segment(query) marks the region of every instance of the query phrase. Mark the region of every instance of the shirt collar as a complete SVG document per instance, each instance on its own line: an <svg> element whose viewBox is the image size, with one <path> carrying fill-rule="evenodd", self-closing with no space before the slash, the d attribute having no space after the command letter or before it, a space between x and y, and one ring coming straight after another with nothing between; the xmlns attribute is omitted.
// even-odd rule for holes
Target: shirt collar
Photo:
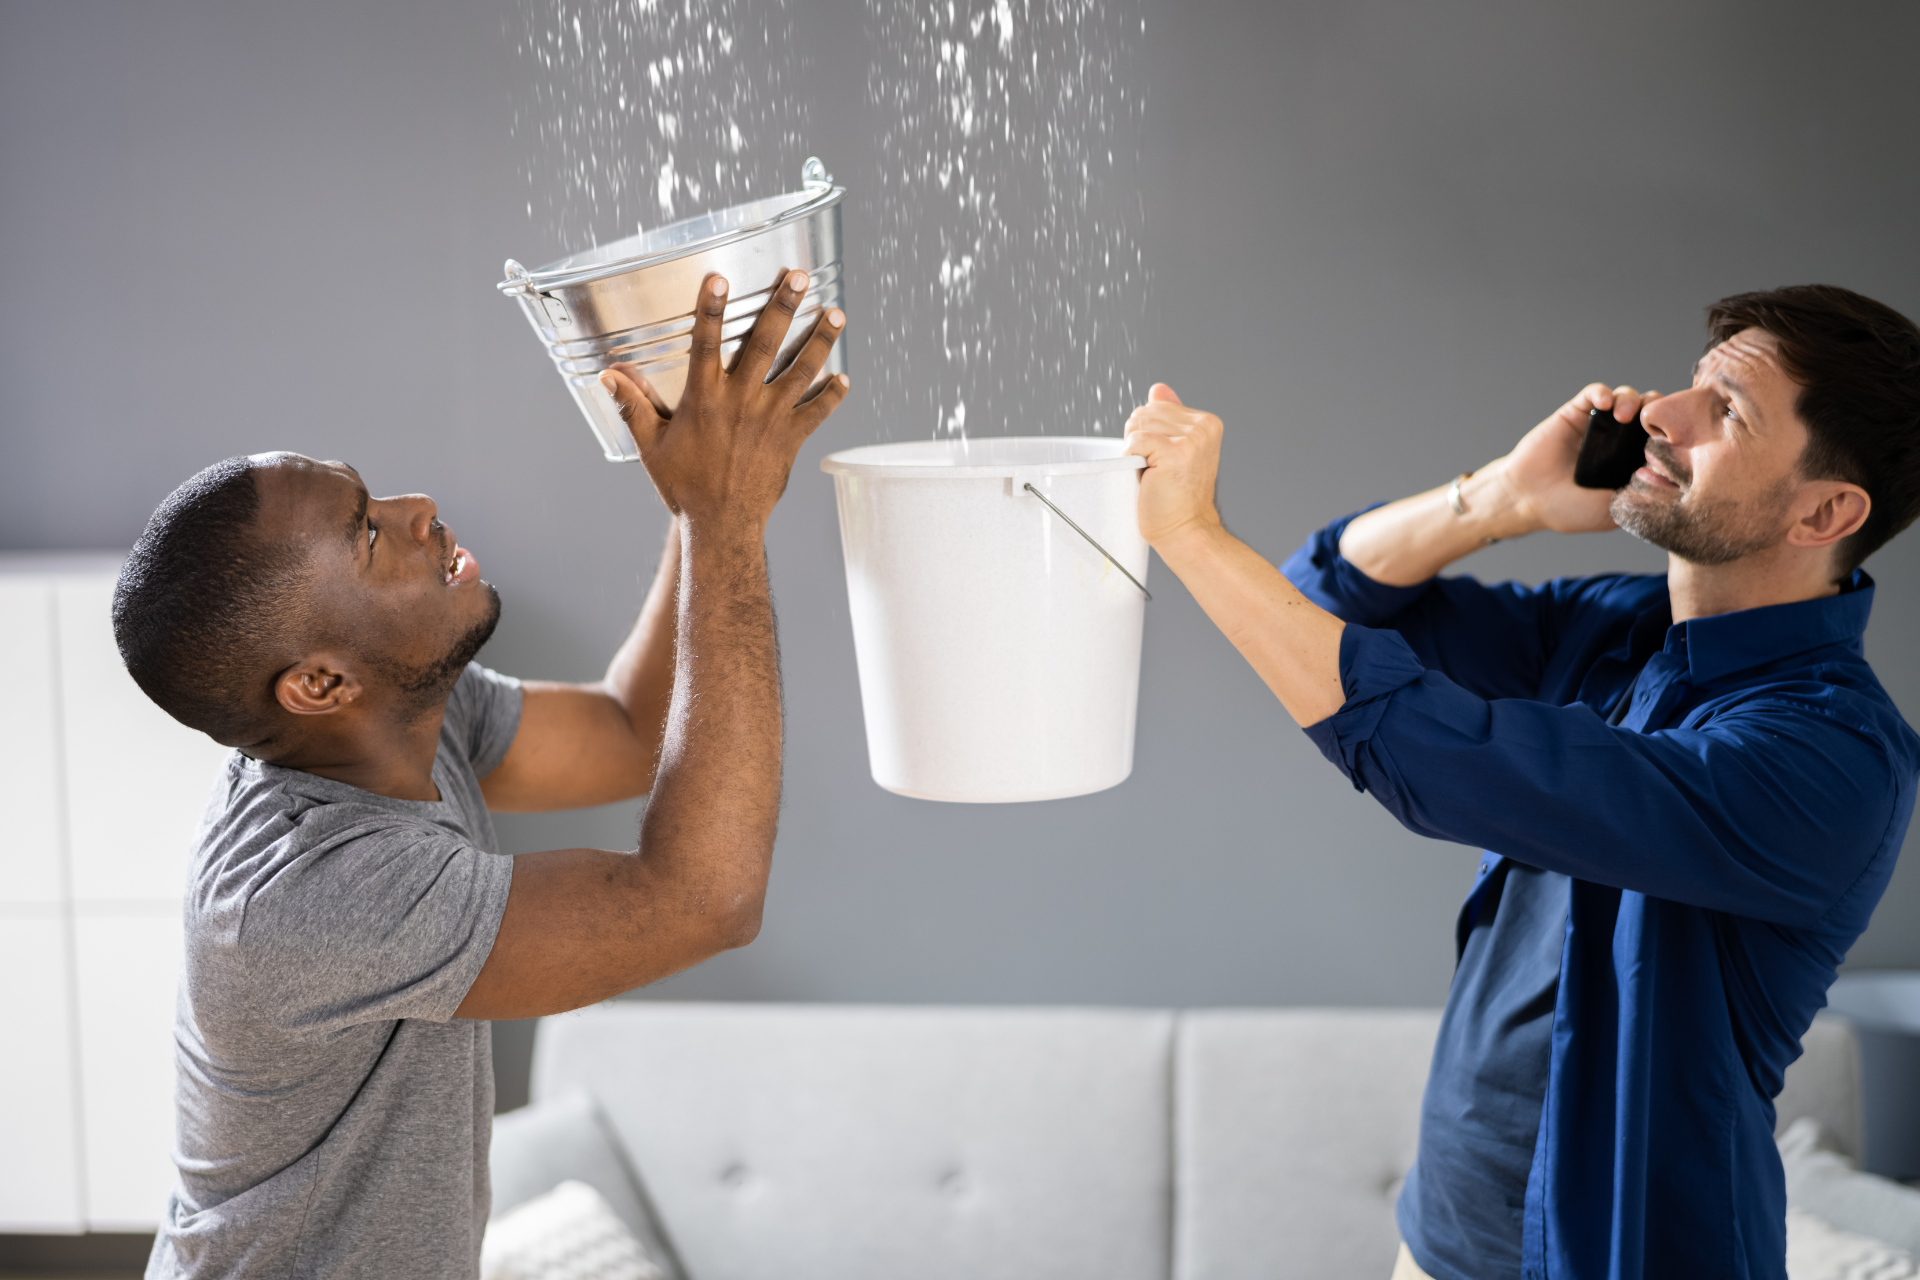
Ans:
<svg viewBox="0 0 1920 1280"><path fill-rule="evenodd" d="M1704 683L1796 654L1840 643L1860 653L1874 594L1874 581L1864 570L1856 569L1837 595L1698 618L1669 628L1665 650L1686 660L1692 682Z"/></svg>

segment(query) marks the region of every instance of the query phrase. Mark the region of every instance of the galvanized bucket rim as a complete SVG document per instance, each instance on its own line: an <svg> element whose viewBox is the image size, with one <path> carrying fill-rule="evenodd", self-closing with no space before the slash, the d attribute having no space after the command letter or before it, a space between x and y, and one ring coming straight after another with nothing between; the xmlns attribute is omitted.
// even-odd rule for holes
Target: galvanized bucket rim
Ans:
<svg viewBox="0 0 1920 1280"><path fill-rule="evenodd" d="M519 275L512 274L514 263L509 263L509 278L495 285L504 294L510 296L593 282L687 257L758 235L782 224L814 214L841 201L847 188L835 185L821 189L770 218L658 252L564 271L553 271L550 266ZM708 213L667 225L666 229L712 215ZM804 191L785 195L809 195ZM742 202L753 205L761 201Z"/></svg>

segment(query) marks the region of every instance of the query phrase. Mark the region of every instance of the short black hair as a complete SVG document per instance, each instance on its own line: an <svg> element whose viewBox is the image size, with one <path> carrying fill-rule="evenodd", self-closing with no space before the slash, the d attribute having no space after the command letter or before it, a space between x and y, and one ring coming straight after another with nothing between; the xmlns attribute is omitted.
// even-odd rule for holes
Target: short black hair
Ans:
<svg viewBox="0 0 1920 1280"><path fill-rule="evenodd" d="M249 742L260 732L282 625L299 561L289 548L274 545L256 534L261 501L253 464L243 456L215 463L180 485L155 511L119 573L112 609L115 638L126 668L144 692L175 719L230 746Z"/></svg>
<svg viewBox="0 0 1920 1280"><path fill-rule="evenodd" d="M1872 500L1867 522L1837 548L1836 567L1843 577L1920 516L1920 327L1896 310L1846 289L1829 285L1801 285L1726 297L1708 308L1709 349L1751 326L1763 329L1777 340L1783 366L1802 387L1795 408L1811 437L1801 460L1801 473L1809 479L1839 479L1861 486Z"/></svg>

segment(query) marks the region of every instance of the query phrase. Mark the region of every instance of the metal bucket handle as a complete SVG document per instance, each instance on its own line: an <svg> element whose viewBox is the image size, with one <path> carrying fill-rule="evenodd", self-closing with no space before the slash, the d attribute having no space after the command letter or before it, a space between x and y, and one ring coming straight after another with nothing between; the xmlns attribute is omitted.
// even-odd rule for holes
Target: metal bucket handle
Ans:
<svg viewBox="0 0 1920 1280"><path fill-rule="evenodd" d="M1153 600L1151 594L1137 578L1083 528L1036 488L1031 482L1023 482L1023 488L1041 501L1086 541L1140 590L1147 601Z"/></svg>

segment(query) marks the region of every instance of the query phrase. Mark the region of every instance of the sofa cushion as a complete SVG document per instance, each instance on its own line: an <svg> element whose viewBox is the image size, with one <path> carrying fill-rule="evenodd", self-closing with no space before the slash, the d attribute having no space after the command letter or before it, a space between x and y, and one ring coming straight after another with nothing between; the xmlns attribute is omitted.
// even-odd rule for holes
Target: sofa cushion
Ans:
<svg viewBox="0 0 1920 1280"><path fill-rule="evenodd" d="M668 1280L681 1280L673 1251L657 1222L644 1190L588 1093L577 1089L495 1117L489 1163L492 1193L491 1210L494 1220L571 1179L591 1187L618 1220L657 1264Z"/></svg>
<svg viewBox="0 0 1920 1280"><path fill-rule="evenodd" d="M1854 1162L1839 1152L1825 1127L1809 1115L1795 1120L1780 1139L1789 1208L1812 1214L1835 1228L1879 1241L1920 1258L1920 1191L1857 1169Z"/></svg>
<svg viewBox="0 0 1920 1280"><path fill-rule="evenodd" d="M1860 1049L1854 1029L1846 1019L1825 1013L1817 1016L1802 1039L1802 1055L1787 1068L1781 1094L1776 1099L1776 1136L1783 1136L1792 1123L1806 1116L1817 1121L1827 1136L1827 1145L1856 1161L1862 1156L1862 1099Z"/></svg>
<svg viewBox="0 0 1920 1280"><path fill-rule="evenodd" d="M646 1252L595 1189L581 1181L569 1180L493 1218L488 1225L481 1250L480 1280L667 1280L666 1273Z"/></svg>
<svg viewBox="0 0 1920 1280"><path fill-rule="evenodd" d="M1274 1010L1192 1012L1181 1017L1177 1033L1176 1100L1176 1249L1173 1272L1177 1280L1319 1280L1328 1276L1387 1277L1394 1267L1399 1237L1392 1210L1404 1175L1415 1155L1420 1101L1439 1021L1439 1011Z"/></svg>
<svg viewBox="0 0 1920 1280"><path fill-rule="evenodd" d="M1914 1280L1920 1273L1911 1255L1871 1238L1836 1228L1819 1217L1790 1207L1786 1215L1788 1280Z"/></svg>
<svg viewBox="0 0 1920 1280"><path fill-rule="evenodd" d="M614 1002L543 1022L536 1048L532 1093L539 1100L578 1088L593 1092L644 1179L689 1273L701 1280L976 1280L980 1277L1164 1280L1170 1247L1169 1111L1172 1015L1164 1012L651 1003Z"/></svg>

